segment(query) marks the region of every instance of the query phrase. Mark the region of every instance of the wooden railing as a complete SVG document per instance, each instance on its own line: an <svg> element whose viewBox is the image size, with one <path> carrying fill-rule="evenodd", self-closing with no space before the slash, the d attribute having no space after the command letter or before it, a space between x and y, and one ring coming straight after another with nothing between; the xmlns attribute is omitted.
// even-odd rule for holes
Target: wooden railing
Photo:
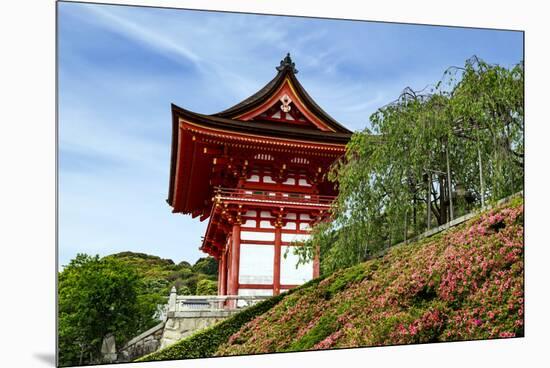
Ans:
<svg viewBox="0 0 550 368"><path fill-rule="evenodd" d="M222 199L228 199L250 201L264 201L288 203L310 204L315 206L328 207L332 204L336 197L334 196L301 193L285 192L265 190L260 190L236 188L220 188L216 193L216 197Z"/></svg>

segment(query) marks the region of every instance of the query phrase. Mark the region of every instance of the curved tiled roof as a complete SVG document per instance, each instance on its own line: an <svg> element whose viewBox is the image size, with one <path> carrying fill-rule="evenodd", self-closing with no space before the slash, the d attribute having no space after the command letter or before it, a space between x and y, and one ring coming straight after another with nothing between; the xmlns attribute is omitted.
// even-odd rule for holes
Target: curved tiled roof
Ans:
<svg viewBox="0 0 550 368"><path fill-rule="evenodd" d="M268 121L255 121L252 123L247 121L243 121L225 118L214 115L206 115L193 112L172 104L172 110L175 115L184 118L194 121L205 127L224 129L239 133L245 133L263 135L280 138L305 140L305 141L341 144L346 144L351 137L351 133L337 132L330 132L304 128L296 125L284 124Z"/></svg>
<svg viewBox="0 0 550 368"><path fill-rule="evenodd" d="M193 112L172 104L172 139L169 190L167 202L174 207L173 200L177 157L180 150L178 137L181 133L179 128L180 118L194 125L208 129L222 132L237 133L233 136L256 136L273 138L285 141L295 141L299 144L320 144L328 150L332 147L344 147L352 136L352 132L340 124L324 111L317 104L305 90L295 76L297 72L289 54L281 62L276 76L256 93L237 104L221 112L209 115ZM325 131L308 128L295 124L287 124L270 121L255 120L251 121L238 120L238 116L248 113L262 104L275 94L287 78L292 85L297 95L308 110L334 131Z"/></svg>
<svg viewBox="0 0 550 368"><path fill-rule="evenodd" d="M262 88L257 92L235 105L229 108L210 116L226 118L232 118L256 107L268 99L280 86L284 81L286 77L289 77L299 96L309 108L332 128L337 132L352 134L352 132L339 123L321 108L305 90L296 77L297 70L295 69L294 64L288 54L281 62L280 66L276 68L278 72L276 76Z"/></svg>

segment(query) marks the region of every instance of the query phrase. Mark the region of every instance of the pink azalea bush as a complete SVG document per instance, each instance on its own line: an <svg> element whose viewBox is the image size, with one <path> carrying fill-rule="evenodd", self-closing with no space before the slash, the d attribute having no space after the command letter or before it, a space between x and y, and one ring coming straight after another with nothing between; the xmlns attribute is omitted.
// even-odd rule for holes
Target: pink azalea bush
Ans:
<svg viewBox="0 0 550 368"><path fill-rule="evenodd" d="M287 296L267 312L245 325L218 349L217 355L228 355L369 346L512 337L523 336L524 291L523 282L523 201L517 201L503 208L497 208L446 232L413 244L394 247L384 256L335 273Z"/></svg>

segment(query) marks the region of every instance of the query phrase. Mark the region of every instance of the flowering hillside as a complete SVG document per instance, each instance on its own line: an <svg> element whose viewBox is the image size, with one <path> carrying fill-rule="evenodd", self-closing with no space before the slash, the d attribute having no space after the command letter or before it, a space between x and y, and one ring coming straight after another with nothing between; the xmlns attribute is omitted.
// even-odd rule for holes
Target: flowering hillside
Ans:
<svg viewBox="0 0 550 368"><path fill-rule="evenodd" d="M493 210L448 231L416 243L394 247L384 256L335 273L322 280L316 280L288 295L271 309L244 325L219 348L216 355L230 355L352 347L434 342L523 336L523 201L515 200L506 206Z"/></svg>

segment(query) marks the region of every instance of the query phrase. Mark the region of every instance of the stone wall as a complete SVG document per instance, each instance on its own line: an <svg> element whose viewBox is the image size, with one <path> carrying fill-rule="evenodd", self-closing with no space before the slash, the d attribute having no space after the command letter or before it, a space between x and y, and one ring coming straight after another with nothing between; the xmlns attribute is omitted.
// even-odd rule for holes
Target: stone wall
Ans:
<svg viewBox="0 0 550 368"><path fill-rule="evenodd" d="M233 314L240 310L233 310L197 311L175 312L169 312L166 320L132 339L126 345L116 352L115 357L104 353L104 362L130 362L140 357L158 350L174 343L196 332L223 320Z"/></svg>
<svg viewBox="0 0 550 368"><path fill-rule="evenodd" d="M118 351L116 362L128 362L155 351L159 349L161 340L166 322L161 322L161 323L130 340L127 344Z"/></svg>
<svg viewBox="0 0 550 368"><path fill-rule="evenodd" d="M169 313L160 341L160 348L163 348L176 342L192 334L197 331L201 330L223 320L233 314L238 312L238 310L218 310L214 311L196 311Z"/></svg>

